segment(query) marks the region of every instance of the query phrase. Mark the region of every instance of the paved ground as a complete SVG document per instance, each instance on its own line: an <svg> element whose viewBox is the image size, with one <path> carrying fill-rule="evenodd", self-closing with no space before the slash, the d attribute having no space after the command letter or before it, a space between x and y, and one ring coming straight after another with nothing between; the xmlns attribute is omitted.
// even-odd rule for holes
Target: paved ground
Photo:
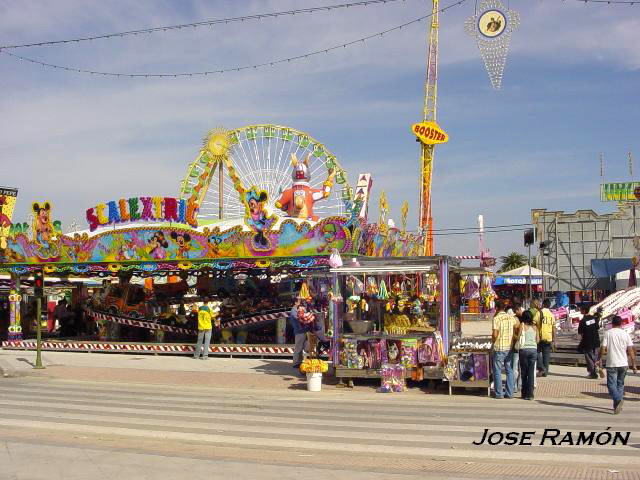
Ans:
<svg viewBox="0 0 640 480"><path fill-rule="evenodd" d="M405 394L376 394L372 384L345 391L326 384L321 393L308 393L301 378L293 374L286 361L218 358L204 362L186 358L64 353L44 353L47 370L32 370L33 352L0 351L0 367L5 376L0 382L0 479L105 479L198 478L260 479L281 478L335 479L456 478L640 479L640 379L632 376L623 414L613 416L601 382L582 379L583 369L557 367L555 375L539 380L536 401L499 400L468 394L450 396L416 387ZM557 446L539 445L544 428L557 428L564 432L603 431L609 426L612 431L631 432L628 445ZM537 431L532 446L472 445L481 438L485 428L507 432Z"/></svg>

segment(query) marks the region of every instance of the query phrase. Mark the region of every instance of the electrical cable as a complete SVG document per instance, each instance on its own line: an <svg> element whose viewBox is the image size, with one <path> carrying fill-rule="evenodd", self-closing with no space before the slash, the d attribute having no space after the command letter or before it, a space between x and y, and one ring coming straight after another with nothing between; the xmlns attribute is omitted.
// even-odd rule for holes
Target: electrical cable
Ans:
<svg viewBox="0 0 640 480"><path fill-rule="evenodd" d="M573 0L578 2L587 4L588 3L594 3L614 5L618 4L621 5L630 5L632 6L636 4L640 4L640 0ZM567 0L563 0L564 3Z"/></svg>
<svg viewBox="0 0 640 480"><path fill-rule="evenodd" d="M519 224L511 224L491 226L484 227L485 230L490 229L500 229L510 227L515 227L528 226L533 225L530 223L523 223ZM479 231L478 227L459 227L455 228L449 228L437 229L431 230L434 232L452 231L463 230L470 230Z"/></svg>
<svg viewBox="0 0 640 480"><path fill-rule="evenodd" d="M349 3L299 9L234 17L189 23L156 27L98 35L51 41L43 41L31 43L0 46L0 50L7 49L25 48L39 46L49 46L61 44L76 43L103 39L120 38L131 35L148 34L173 30L179 30L185 28L194 28L239 22L243 22L249 20L258 20L264 18L275 18L281 16L294 16L297 14L312 13L320 11L329 11L338 9L396 2L401 0L363 0Z"/></svg>
<svg viewBox="0 0 640 480"><path fill-rule="evenodd" d="M481 233L485 234L494 233L513 232L522 231L526 231L526 228L517 228L513 229L491 230L485 230L482 232L478 231L460 232L434 233L431 234L434 236L439 236L462 235L477 235Z"/></svg>
<svg viewBox="0 0 640 480"><path fill-rule="evenodd" d="M49 68L64 70L69 72L111 77L146 78L173 78L184 77L203 76L261 68L304 59L321 54L327 54L331 51L359 44L364 44L366 40L381 37L388 33L396 31L413 24L421 22L432 16L432 12L428 14L380 32L345 43L295 56L265 62L257 64L214 70L175 73L171 74L165 73L127 73L96 71L48 63L31 58L16 54L0 49L0 53L28 62ZM467 0L459 0L442 8L437 12L442 13L456 6L463 4Z"/></svg>

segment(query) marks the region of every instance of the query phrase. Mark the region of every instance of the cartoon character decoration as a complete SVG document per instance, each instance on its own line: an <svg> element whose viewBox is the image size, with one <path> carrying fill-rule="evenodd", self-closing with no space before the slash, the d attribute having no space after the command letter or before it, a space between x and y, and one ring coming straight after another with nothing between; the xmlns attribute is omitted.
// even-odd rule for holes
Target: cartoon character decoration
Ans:
<svg viewBox="0 0 640 480"><path fill-rule="evenodd" d="M268 195L266 191L257 189L256 186L244 192L243 198L246 210L245 222L256 234L252 240L253 249L265 251L271 250L271 243L268 237L264 233L270 230L277 218L268 214L264 207L268 199Z"/></svg>
<svg viewBox="0 0 640 480"><path fill-rule="evenodd" d="M268 201L268 196L267 192L263 190L259 190L256 186L246 189L242 183L231 161L228 157L224 157L223 161L234 187L239 194L241 200L245 207L245 223L255 234L251 240L251 246L255 251L269 252L273 247L270 238L264 233L269 232L279 217L268 212L265 206Z"/></svg>
<svg viewBox="0 0 640 480"><path fill-rule="evenodd" d="M166 249L168 248L168 244L162 231L156 231L147 242L146 250L150 257L154 259L166 259L167 255Z"/></svg>
<svg viewBox="0 0 640 480"><path fill-rule="evenodd" d="M173 230L170 235L171 239L177 244L178 249L176 255L176 259L189 259L189 252L192 248L191 241L191 236L187 233L179 233Z"/></svg>
<svg viewBox="0 0 640 480"><path fill-rule="evenodd" d="M4 211L5 206L8 205L7 197L4 195L0 195L0 228L7 228L11 226L12 224L9 215L5 214Z"/></svg>
<svg viewBox="0 0 640 480"><path fill-rule="evenodd" d="M49 202L44 202L41 206L38 202L33 202L32 207L34 213L33 228L33 242L41 246L48 247L54 231L50 216L51 206Z"/></svg>
<svg viewBox="0 0 640 480"><path fill-rule="evenodd" d="M286 212L291 217L303 219L310 219L317 222L318 217L313 214L313 207L314 203L327 197L330 195L336 171L332 168L329 172L327 179L323 183L323 188L319 189L315 189L311 188L310 183L311 176L309 162L312 154L308 154L303 162L299 162L295 153L291 153L291 163L293 167L293 182L292 187L284 191L275 204L276 207Z"/></svg>

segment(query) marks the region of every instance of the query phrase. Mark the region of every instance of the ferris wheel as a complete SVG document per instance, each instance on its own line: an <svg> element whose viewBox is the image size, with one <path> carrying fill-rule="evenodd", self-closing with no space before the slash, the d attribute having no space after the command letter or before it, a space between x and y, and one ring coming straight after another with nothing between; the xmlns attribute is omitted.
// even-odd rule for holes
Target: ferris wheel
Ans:
<svg viewBox="0 0 640 480"><path fill-rule="evenodd" d="M291 162L292 153L300 160L308 158L311 188L321 188L331 172L335 173L335 184L329 196L318 202L314 207L314 212L321 217L346 214L345 204L352 199L353 191L348 182L346 171L341 167L333 154L322 144L307 134L288 127L264 124L248 126L233 130L217 129L210 131L204 141L204 146L195 161L189 165L186 177L181 181L180 192L181 198L193 198L199 206L198 218L202 220L233 219L245 217L245 208L236 190L227 165L231 164L245 189L254 186L268 193L267 209L281 216L285 214L274 206L282 192L291 186L293 168Z"/></svg>

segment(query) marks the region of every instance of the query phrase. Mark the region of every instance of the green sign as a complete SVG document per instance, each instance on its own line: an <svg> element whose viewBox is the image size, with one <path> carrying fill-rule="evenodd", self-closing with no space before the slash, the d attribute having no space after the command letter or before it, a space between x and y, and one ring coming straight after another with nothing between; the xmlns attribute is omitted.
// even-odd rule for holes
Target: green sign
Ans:
<svg viewBox="0 0 640 480"><path fill-rule="evenodd" d="M601 184L601 202L618 201L635 201L640 199L640 182L622 182L620 183L609 183Z"/></svg>

